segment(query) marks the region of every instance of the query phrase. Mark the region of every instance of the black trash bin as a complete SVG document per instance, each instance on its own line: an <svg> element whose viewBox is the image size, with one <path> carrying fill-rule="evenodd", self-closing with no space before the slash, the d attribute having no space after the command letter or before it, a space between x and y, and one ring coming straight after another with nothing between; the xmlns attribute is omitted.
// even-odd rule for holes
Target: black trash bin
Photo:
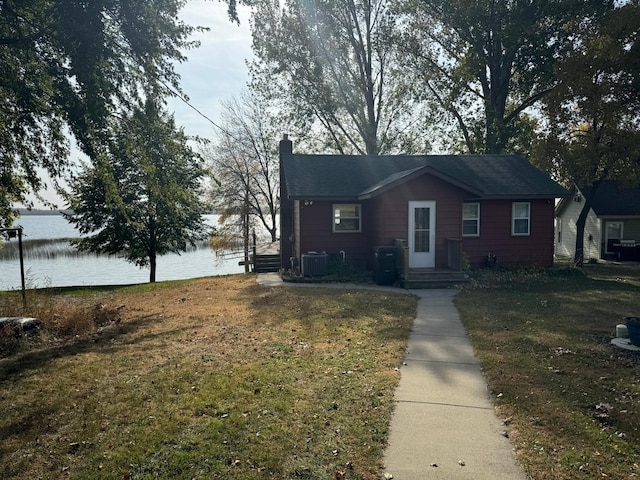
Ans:
<svg viewBox="0 0 640 480"><path fill-rule="evenodd" d="M395 246L380 246L375 248L374 255L374 263L373 274L375 283L379 285L393 285L396 279L396 272L397 250Z"/></svg>

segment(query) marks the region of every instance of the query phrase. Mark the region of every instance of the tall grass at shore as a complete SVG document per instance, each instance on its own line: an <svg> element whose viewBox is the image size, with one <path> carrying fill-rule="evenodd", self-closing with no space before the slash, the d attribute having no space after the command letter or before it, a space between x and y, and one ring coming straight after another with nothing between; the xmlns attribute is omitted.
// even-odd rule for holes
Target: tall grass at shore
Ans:
<svg viewBox="0 0 640 480"><path fill-rule="evenodd" d="M78 250L73 244L74 239L70 238L63 238L59 239L27 239L23 240L23 257L29 259L51 259L60 257L71 258L75 258L95 254ZM4 241L0 250L0 261L7 260L15 260L19 258L20 253L18 241ZM208 240L202 240L194 246L186 245L186 252L202 249L211 249Z"/></svg>

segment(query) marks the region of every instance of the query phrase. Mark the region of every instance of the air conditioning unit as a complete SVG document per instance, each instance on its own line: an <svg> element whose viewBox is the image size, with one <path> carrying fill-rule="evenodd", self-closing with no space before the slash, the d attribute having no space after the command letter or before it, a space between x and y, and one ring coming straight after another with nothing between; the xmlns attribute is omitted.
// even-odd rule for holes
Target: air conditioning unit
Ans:
<svg viewBox="0 0 640 480"><path fill-rule="evenodd" d="M302 268L302 275L311 277L316 276L325 276L327 272L327 268L328 254L307 253L309 254L302 254L301 258Z"/></svg>

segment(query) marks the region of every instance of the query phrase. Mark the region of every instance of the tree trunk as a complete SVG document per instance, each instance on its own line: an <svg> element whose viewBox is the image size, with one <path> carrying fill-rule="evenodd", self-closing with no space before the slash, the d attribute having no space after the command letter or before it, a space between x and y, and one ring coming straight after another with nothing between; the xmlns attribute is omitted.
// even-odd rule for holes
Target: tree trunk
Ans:
<svg viewBox="0 0 640 480"><path fill-rule="evenodd" d="M588 196L585 197L583 207L576 222L576 239L574 259L574 265L577 267L582 267L584 262L584 233L587 217L599 186L601 182L599 180L593 182Z"/></svg>
<svg viewBox="0 0 640 480"><path fill-rule="evenodd" d="M585 200L582 211L581 211L576 223L576 240L574 256L574 265L577 267L582 267L584 262L584 230L588 213L590 207Z"/></svg>
<svg viewBox="0 0 640 480"><path fill-rule="evenodd" d="M150 283L156 283L156 268L157 246L157 242L156 219L155 215L149 214L148 220L149 238L148 250L149 254L150 274ZM153 192L147 191L148 198L151 198Z"/></svg>
<svg viewBox="0 0 640 480"><path fill-rule="evenodd" d="M150 252L149 256L150 270L150 283L155 283L156 281L156 252L154 251L155 252Z"/></svg>
<svg viewBox="0 0 640 480"><path fill-rule="evenodd" d="M249 256L250 244L249 219L249 211L248 192L245 192L245 199L244 206L242 214L242 228L244 248L244 260L245 274L250 272ZM255 257L253 260L255 261Z"/></svg>

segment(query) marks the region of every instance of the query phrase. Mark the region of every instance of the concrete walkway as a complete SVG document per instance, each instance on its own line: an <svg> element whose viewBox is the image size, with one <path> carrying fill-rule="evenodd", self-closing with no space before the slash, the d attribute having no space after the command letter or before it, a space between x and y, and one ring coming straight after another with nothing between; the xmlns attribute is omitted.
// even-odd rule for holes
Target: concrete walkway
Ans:
<svg viewBox="0 0 640 480"><path fill-rule="evenodd" d="M427 480L431 479L454 480L523 480L527 478L522 468L517 465L511 444L503 434L505 429L497 417L476 357L452 301L457 291L441 289L408 291L390 287L369 286L368 288L413 294L419 297L417 314L409 340L405 362L401 369L400 383L395 393L396 407L391 421L389 443L384 456L386 477L396 480ZM284 284L276 274L260 274L257 283L268 286L289 285L340 288L362 288L364 286L328 284Z"/></svg>
<svg viewBox="0 0 640 480"><path fill-rule="evenodd" d="M517 465L511 444L503 434L505 429L495 414L479 364L452 301L457 290L412 290L419 298L417 315L409 341L405 363L401 369L401 379L395 394L396 408L391 421L389 443L384 458L386 472L392 475L394 480L421 480L432 479L455 480L481 480L486 479L525 480L526 476L522 468Z"/></svg>

